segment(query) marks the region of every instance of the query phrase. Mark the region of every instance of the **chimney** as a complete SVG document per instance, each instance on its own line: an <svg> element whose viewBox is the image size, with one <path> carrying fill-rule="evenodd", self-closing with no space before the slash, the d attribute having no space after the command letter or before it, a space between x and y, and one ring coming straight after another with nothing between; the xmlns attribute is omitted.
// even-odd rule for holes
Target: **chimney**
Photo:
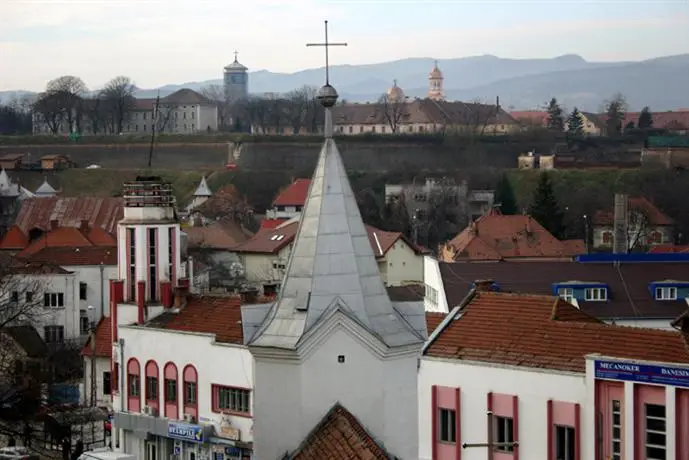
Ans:
<svg viewBox="0 0 689 460"><path fill-rule="evenodd" d="M50 230L57 230L59 227L59 220L55 219L52 219L50 222Z"/></svg>
<svg viewBox="0 0 689 460"><path fill-rule="evenodd" d="M482 280L475 280L474 283L474 288L476 292L485 291L491 291L494 284L494 280L489 279L486 279Z"/></svg>
<svg viewBox="0 0 689 460"><path fill-rule="evenodd" d="M85 219L82 219L80 223L80 227L79 228L81 232L86 233L89 231L90 227L90 225L89 220Z"/></svg>
<svg viewBox="0 0 689 460"><path fill-rule="evenodd" d="M145 281L137 281L137 307L138 309L137 324L143 324L145 321L145 303L146 285Z"/></svg>
<svg viewBox="0 0 689 460"><path fill-rule="evenodd" d="M617 254L626 253L628 252L628 198L626 194L615 194L614 201L613 232L613 252Z"/></svg>
<svg viewBox="0 0 689 460"><path fill-rule="evenodd" d="M531 234L533 231L532 222L532 218L529 214L529 216L527 216L526 226L526 230L527 234Z"/></svg>
<svg viewBox="0 0 689 460"><path fill-rule="evenodd" d="M496 111L499 112L501 107L500 106L500 101L499 96L496 96Z"/></svg>

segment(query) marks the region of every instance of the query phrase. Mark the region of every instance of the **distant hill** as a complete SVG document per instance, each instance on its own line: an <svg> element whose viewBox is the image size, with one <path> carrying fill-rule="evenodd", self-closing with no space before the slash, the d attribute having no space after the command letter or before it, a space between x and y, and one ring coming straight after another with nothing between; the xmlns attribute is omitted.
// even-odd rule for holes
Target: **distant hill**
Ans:
<svg viewBox="0 0 689 460"><path fill-rule="evenodd" d="M574 106L587 111L598 111L605 100L618 91L625 95L632 110L638 110L647 105L656 111L671 110L689 106L689 87L686 83L686 77L689 73L689 54L651 59L638 62L589 62L577 55L565 55L550 59L505 59L489 55L437 61L444 74L446 96L451 99L493 101L499 96L503 107L521 110L537 108L553 97L559 98L568 109ZM423 97L426 93L427 76L433 65L431 58L410 58L391 62L367 65L339 65L331 68L331 78L343 99L359 102L376 100L396 80L409 97ZM319 86L323 83L323 68L315 68L288 74L261 70L250 73L250 91L258 95L268 92L284 93L304 85ZM155 97L158 92L163 96L182 88L200 89L211 84L223 84L221 79L165 85L159 88L138 90L137 97ZM0 101L13 96L12 92L0 92Z"/></svg>

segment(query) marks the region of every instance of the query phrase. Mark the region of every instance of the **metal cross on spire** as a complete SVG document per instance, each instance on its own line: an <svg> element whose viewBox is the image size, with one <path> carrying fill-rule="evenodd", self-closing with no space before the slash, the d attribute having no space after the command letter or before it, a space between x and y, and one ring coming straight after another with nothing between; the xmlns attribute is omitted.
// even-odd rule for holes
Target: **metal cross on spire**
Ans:
<svg viewBox="0 0 689 460"><path fill-rule="evenodd" d="M235 60L235 62L239 62L237 60L238 52L236 49L234 52Z"/></svg>
<svg viewBox="0 0 689 460"><path fill-rule="evenodd" d="M321 46L325 48L325 57L326 63L325 67L326 73L326 85L329 85L329 47L334 46L347 46L347 43L330 43L328 40L328 22L326 19L325 24L325 43L309 43L305 46L309 47L316 46Z"/></svg>

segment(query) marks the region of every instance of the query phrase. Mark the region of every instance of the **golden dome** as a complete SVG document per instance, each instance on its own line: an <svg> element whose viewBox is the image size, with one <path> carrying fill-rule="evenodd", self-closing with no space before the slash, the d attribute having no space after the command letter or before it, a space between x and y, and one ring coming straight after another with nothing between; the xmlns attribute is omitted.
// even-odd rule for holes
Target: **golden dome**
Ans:
<svg viewBox="0 0 689 460"><path fill-rule="evenodd" d="M443 75L438 66L438 62L436 59L435 64L433 70L431 71L429 75L429 79L443 79Z"/></svg>
<svg viewBox="0 0 689 460"><path fill-rule="evenodd" d="M393 85L387 92L387 96L389 100L394 101L402 101L406 98L405 97L403 90L397 85L397 81L395 80L394 79Z"/></svg>

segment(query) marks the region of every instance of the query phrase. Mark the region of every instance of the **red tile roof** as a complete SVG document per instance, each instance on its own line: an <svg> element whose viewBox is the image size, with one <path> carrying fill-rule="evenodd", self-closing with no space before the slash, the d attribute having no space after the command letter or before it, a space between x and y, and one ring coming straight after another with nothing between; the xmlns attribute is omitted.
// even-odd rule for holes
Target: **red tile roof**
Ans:
<svg viewBox="0 0 689 460"><path fill-rule="evenodd" d="M188 243L190 248L229 249L230 249L246 241L254 235L251 232L238 223L231 219L226 219L214 222L207 226L196 227L188 227L183 230L188 236Z"/></svg>
<svg viewBox="0 0 689 460"><path fill-rule="evenodd" d="M28 261L37 262L53 263L62 266L74 266L105 265L113 266L117 264L117 246L105 247L85 246L87 247L45 247L22 257ZM16 256L20 258L25 251L23 251Z"/></svg>
<svg viewBox="0 0 689 460"><path fill-rule="evenodd" d="M596 353L612 357L674 363L689 363L689 345L686 338L679 332L609 325L599 322L558 297L487 292L477 292L471 300L460 310L461 316L447 325L430 345L424 354L434 357L457 359L527 367L579 372L585 372L585 355Z"/></svg>
<svg viewBox="0 0 689 460"><path fill-rule="evenodd" d="M6 273L10 273L20 275L48 275L61 274L65 275L74 273L56 264L48 262L39 262L20 259L12 257L7 259L4 255L0 256L2 269Z"/></svg>
<svg viewBox="0 0 689 460"><path fill-rule="evenodd" d="M689 245L681 245L665 244L661 244L653 247L647 253L689 253Z"/></svg>
<svg viewBox="0 0 689 460"><path fill-rule="evenodd" d="M429 337L446 317L448 315L444 313L432 312L426 312L426 318L427 332Z"/></svg>
<svg viewBox="0 0 689 460"><path fill-rule="evenodd" d="M513 112L510 112L510 116L522 124L529 126L546 126L548 119L548 111L517 111Z"/></svg>
<svg viewBox="0 0 689 460"><path fill-rule="evenodd" d="M641 212L649 224L656 226L666 226L673 225L674 221L657 208L651 201L644 197L629 197L628 202L629 211ZM607 226L613 226L614 215L612 210L601 211L600 210L595 213L593 221L594 225Z"/></svg>
<svg viewBox="0 0 689 460"><path fill-rule="evenodd" d="M286 221L288 219L263 219L260 224L260 230L273 229L275 228Z"/></svg>
<svg viewBox="0 0 689 460"><path fill-rule="evenodd" d="M272 205L274 206L303 206L306 200L311 182L311 179L296 179L294 182L279 192Z"/></svg>
<svg viewBox="0 0 689 460"><path fill-rule="evenodd" d="M368 432L364 426L344 407L337 402L308 436L297 450L285 458L291 460L388 460L393 458Z"/></svg>
<svg viewBox="0 0 689 460"><path fill-rule="evenodd" d="M278 252L292 242L296 234L298 227L298 221L293 221L272 229L261 229L251 238L245 242L235 246L233 250L237 252L248 253L259 253L270 254ZM383 257L394 245L400 238L418 254L428 253L427 250L413 243L401 233L397 232L388 232L366 225L367 230L370 243L376 257Z"/></svg>
<svg viewBox="0 0 689 460"><path fill-rule="evenodd" d="M146 324L147 327L171 330L191 332L214 334L217 342L243 344L243 333L241 311L241 301L239 297L217 296L190 296L184 306L178 312L170 310L165 312L154 318Z"/></svg>
<svg viewBox="0 0 689 460"><path fill-rule="evenodd" d="M689 130L689 110L685 109L681 109L676 111L658 112L652 112L653 123L653 127L657 128L675 130ZM625 118L622 125L625 126L632 121L636 127L638 124L638 120L641 112L629 112L625 114ZM601 119L607 119L607 116L601 115Z"/></svg>
<svg viewBox="0 0 689 460"><path fill-rule="evenodd" d="M500 260L508 258L568 258L584 252L584 242L579 240L560 241L552 235L534 219L527 215L503 215L495 211L480 217L447 243L444 247L447 251L447 258L451 257L454 261L463 260Z"/></svg>
<svg viewBox="0 0 689 460"><path fill-rule="evenodd" d="M95 356L107 358L111 358L112 354L112 322L110 317L103 317L96 326L95 333ZM91 335L82 349L81 354L83 356L91 356L93 352L91 346Z"/></svg>

